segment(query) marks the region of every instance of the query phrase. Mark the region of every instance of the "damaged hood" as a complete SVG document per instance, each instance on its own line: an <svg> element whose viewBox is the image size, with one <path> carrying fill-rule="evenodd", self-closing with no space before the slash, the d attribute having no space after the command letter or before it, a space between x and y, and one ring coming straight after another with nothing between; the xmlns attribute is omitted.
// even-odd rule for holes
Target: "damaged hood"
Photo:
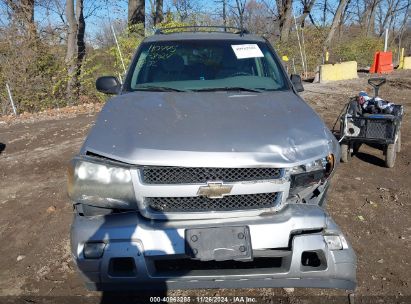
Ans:
<svg viewBox="0 0 411 304"><path fill-rule="evenodd" d="M335 139L318 116L300 97L289 91L255 93L211 92L143 92L139 91L116 96L105 105L82 148L81 153L90 152L127 163L140 165L221 167L256 166L278 166L287 167L300 164L323 157L336 149Z"/></svg>

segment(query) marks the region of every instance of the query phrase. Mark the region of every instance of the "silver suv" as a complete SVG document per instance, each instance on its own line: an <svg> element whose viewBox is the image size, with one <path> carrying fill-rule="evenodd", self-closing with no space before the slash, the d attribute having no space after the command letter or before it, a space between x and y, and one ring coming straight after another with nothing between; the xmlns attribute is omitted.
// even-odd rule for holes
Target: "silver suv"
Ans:
<svg viewBox="0 0 411 304"><path fill-rule="evenodd" d="M157 33L142 42L133 59L123 85L114 77L100 77L95 84L100 92L117 95L107 102L78 154L70 163L68 177L68 191L75 209L71 232L71 244L73 257L89 289L99 290L138 289L236 288L251 287L312 287L354 289L356 285L356 258L353 250L338 227L324 210L327 190L340 157L339 144L319 117L296 93L302 90L301 78L293 74L290 81L276 53L266 40L241 30L237 33L201 31L192 32Z"/></svg>

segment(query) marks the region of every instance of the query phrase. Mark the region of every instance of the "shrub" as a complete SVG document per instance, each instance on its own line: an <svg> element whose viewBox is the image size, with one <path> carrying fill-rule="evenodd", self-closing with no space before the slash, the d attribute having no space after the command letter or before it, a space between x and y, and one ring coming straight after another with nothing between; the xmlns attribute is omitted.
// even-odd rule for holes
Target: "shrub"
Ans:
<svg viewBox="0 0 411 304"><path fill-rule="evenodd" d="M384 42L382 38L358 36L352 38L349 40L344 39L333 46L331 50L331 59L338 62L343 61L357 61L359 67L367 67L371 65L373 61L375 52L383 50L384 46Z"/></svg>

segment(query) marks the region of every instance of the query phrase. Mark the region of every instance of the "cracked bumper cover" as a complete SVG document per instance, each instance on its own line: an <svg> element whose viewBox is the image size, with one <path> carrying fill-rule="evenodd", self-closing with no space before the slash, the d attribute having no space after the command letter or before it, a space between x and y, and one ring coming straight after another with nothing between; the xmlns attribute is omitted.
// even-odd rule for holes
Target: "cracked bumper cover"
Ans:
<svg viewBox="0 0 411 304"><path fill-rule="evenodd" d="M345 240L340 230L328 215L319 206L299 205L288 205L282 212L272 215L245 218L175 221L177 222L150 221L135 213L114 214L109 216L87 217L75 215L71 231L71 244L73 257L89 289L95 290L168 289L211 288L293 287L335 288L353 290L356 285L356 257L352 248ZM290 254L283 258L281 267L249 269L222 269L206 271L187 271L183 273L160 272L154 267L153 259L183 256L185 252L184 229L204 227L218 227L220 226L248 226L253 250L289 248ZM111 258L132 257L137 270L135 275L126 277L110 275L109 267ZM321 252L326 265L317 269L308 268L302 265L302 254L305 251ZM102 242L107 243L102 257L97 259L88 259L84 257L83 249L86 242ZM342 250L330 250L323 236L325 231L341 237L344 245Z"/></svg>

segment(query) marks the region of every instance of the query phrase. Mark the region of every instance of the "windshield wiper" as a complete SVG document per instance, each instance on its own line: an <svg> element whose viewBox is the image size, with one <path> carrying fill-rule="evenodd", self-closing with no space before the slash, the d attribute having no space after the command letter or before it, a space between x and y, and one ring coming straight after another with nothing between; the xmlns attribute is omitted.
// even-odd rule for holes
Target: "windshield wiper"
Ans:
<svg viewBox="0 0 411 304"><path fill-rule="evenodd" d="M237 91L256 92L261 92L261 90L248 88L244 87L218 87L216 88L210 88L194 89L191 91L200 92L206 92L223 91Z"/></svg>
<svg viewBox="0 0 411 304"><path fill-rule="evenodd" d="M137 88L133 90L137 91L140 90L149 91L166 92L171 92L169 91L178 92L185 92L185 90L178 89L169 87L159 86L142 86Z"/></svg>

